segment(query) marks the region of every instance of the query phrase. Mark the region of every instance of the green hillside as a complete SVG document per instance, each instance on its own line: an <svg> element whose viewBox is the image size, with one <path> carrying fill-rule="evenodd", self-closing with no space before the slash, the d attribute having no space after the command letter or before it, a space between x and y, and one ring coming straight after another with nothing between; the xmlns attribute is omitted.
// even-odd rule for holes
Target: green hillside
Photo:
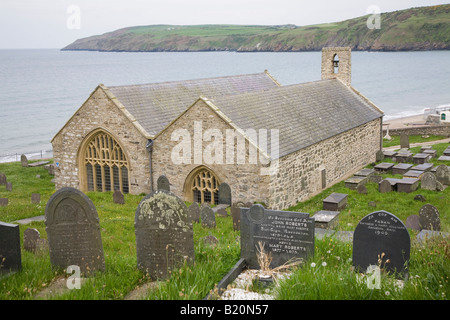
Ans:
<svg viewBox="0 0 450 320"><path fill-rule="evenodd" d="M124 51L229 51L315 51L327 46L347 46L355 50L390 51L413 50L450 50L450 4L434 6L414 8L381 14L381 29L370 29L366 26L369 15L339 22L299 27L294 25L267 26L253 25L193 25L189 26L173 25L158 25L131 27L122 29L96 36L80 39L62 49L63 50Z"/></svg>

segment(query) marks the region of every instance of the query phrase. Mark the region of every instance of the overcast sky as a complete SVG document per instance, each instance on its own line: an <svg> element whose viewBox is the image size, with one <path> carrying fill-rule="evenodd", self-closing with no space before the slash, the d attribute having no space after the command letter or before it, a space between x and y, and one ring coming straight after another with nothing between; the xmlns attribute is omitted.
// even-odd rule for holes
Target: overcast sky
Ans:
<svg viewBox="0 0 450 320"><path fill-rule="evenodd" d="M0 0L0 48L61 48L80 38L100 34L130 26L160 24L175 24L179 25L198 24L248 24L267 25L294 24L298 26L339 21L360 16L366 15L369 7L377 6L382 12L386 12L415 7L449 3L449 1L421 0L316 0L309 1L289 0L128 0Z"/></svg>

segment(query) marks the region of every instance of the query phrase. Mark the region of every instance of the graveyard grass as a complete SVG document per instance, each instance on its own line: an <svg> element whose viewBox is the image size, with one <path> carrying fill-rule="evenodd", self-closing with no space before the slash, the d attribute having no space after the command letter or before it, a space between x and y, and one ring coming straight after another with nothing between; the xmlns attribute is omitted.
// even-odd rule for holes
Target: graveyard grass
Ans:
<svg viewBox="0 0 450 320"><path fill-rule="evenodd" d="M415 241L416 231L409 230L411 237L411 256L409 266L409 280L400 283L395 276L381 273L381 289L368 289L367 280L352 270L352 243L340 241L333 237L315 238L315 255L291 272L290 277L262 291L269 291L276 299L341 300L391 299L398 300L447 300L450 295L450 238L429 239L426 246ZM22 271L0 278L0 300L63 299L91 300L126 299L133 290L144 287L151 279L136 268L136 249L134 227L134 217L137 206L145 195L125 195L125 205L115 204L112 200L112 192L106 193L88 192L88 197L92 200L98 211L105 258L106 270L86 280L80 289L67 290L51 295L47 290L58 280L65 280L71 275L62 270L51 267L48 251L40 254L34 254L23 250L23 232L28 228L38 228L42 238L46 238L45 222L39 221L20 226L22 249ZM172 300L181 299L198 300L215 291L215 286L240 258L239 232L233 230L232 219L230 215L226 218L217 217L217 227L213 229L203 228L199 222L194 224L195 263L182 266L172 272L169 279L157 282L142 293L141 299L162 300ZM440 192L419 189L412 193L378 193L376 183L367 183L368 195L360 194L355 190L346 189L343 181L309 200L287 210L312 213L321 209L322 200L333 192L348 193L348 206L340 213L338 230L353 230L364 216L376 210L384 210L392 213L403 221L411 214L417 214L423 204L430 203L439 208L442 232L450 232L450 188ZM0 186L0 197L9 197L9 206L0 208L0 221L12 223L17 220L45 214L45 205L55 190L47 171L41 167L33 168L24 168L18 163L0 164L0 172L5 173L8 180L13 182L13 191L7 192L4 186ZM201 239L212 234L219 240L215 246L205 244ZM41 204L31 204L31 193L41 193ZM440 144L433 147L441 155L447 144ZM426 202L413 200L416 194L425 195ZM376 202L376 208L369 206L368 202Z"/></svg>

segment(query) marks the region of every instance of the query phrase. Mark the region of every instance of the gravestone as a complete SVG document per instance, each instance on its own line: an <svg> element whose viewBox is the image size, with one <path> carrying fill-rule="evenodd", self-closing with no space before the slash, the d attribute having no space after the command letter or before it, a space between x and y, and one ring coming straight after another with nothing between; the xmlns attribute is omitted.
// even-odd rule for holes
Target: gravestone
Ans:
<svg viewBox="0 0 450 320"><path fill-rule="evenodd" d="M361 176L370 178L371 176L375 175L375 170L373 169L368 168L364 168L354 174L354 176Z"/></svg>
<svg viewBox="0 0 450 320"><path fill-rule="evenodd" d="M420 208L419 213L419 220L420 228L423 229L436 231L440 231L440 218L438 209L434 206L430 204L426 204Z"/></svg>
<svg viewBox="0 0 450 320"><path fill-rule="evenodd" d="M6 185L7 179L5 174L4 173L0 173L0 185Z"/></svg>
<svg viewBox="0 0 450 320"><path fill-rule="evenodd" d="M228 215L228 214L225 207L217 207L212 210L215 211L216 214L217 212L217 216L220 217L227 217ZM217 210L214 210L215 209Z"/></svg>
<svg viewBox="0 0 450 320"><path fill-rule="evenodd" d="M359 194L368 194L368 191L365 185L359 185L357 188L358 195Z"/></svg>
<svg viewBox="0 0 450 320"><path fill-rule="evenodd" d="M201 222L202 226L209 228L215 228L216 226L216 221L214 212L211 207L207 206L202 206L201 211Z"/></svg>
<svg viewBox="0 0 450 320"><path fill-rule="evenodd" d="M439 157L438 160L441 161L450 161L450 156L443 155Z"/></svg>
<svg viewBox="0 0 450 320"><path fill-rule="evenodd" d="M439 165L436 169L436 177L439 182L444 185L450 185L450 170L448 166L444 165Z"/></svg>
<svg viewBox="0 0 450 320"><path fill-rule="evenodd" d="M407 151L401 151L397 153L395 157L395 161L401 163L412 162L413 160L413 155L411 152Z"/></svg>
<svg viewBox="0 0 450 320"><path fill-rule="evenodd" d="M184 261L193 262L194 256L193 226L188 216L188 210L184 202L172 193L165 190L158 190L149 194L143 198L138 207L135 214L135 225L137 260L137 265L140 270L144 272L148 272L152 279L163 279L167 277L173 269L182 265Z"/></svg>
<svg viewBox="0 0 450 320"><path fill-rule="evenodd" d="M429 172L425 172L422 176L420 180L421 180L421 189L430 190L434 191L435 189L436 191L436 177L433 173Z"/></svg>
<svg viewBox="0 0 450 320"><path fill-rule="evenodd" d="M407 229L403 222L391 213L384 211L377 211L367 215L360 221L355 229L353 239L353 264L357 272L365 272L370 265L377 265L388 272L395 271L401 274L407 273L408 263L410 256L410 237ZM381 264L379 262L380 258Z"/></svg>
<svg viewBox="0 0 450 320"><path fill-rule="evenodd" d="M6 191L12 191L12 182L6 182Z"/></svg>
<svg viewBox="0 0 450 320"><path fill-rule="evenodd" d="M334 211L339 211L345 208L347 204L347 200L348 196L347 194L337 193L333 193L323 200L323 210Z"/></svg>
<svg viewBox="0 0 450 320"><path fill-rule="evenodd" d="M315 212L315 213L312 218L314 219L315 223L315 228L330 229L332 229L336 227L338 223L339 211L333 211L322 210Z"/></svg>
<svg viewBox="0 0 450 320"><path fill-rule="evenodd" d="M397 152L388 150L383 150L384 157L387 158L392 158L396 156Z"/></svg>
<svg viewBox="0 0 450 320"><path fill-rule="evenodd" d="M422 151L420 152L423 153L430 155L433 158L435 158L437 154L437 150L430 149L427 149Z"/></svg>
<svg viewBox="0 0 450 320"><path fill-rule="evenodd" d="M412 164L400 163L395 165L392 168L392 174L400 174L402 175L414 166Z"/></svg>
<svg viewBox="0 0 450 320"><path fill-rule="evenodd" d="M8 198L0 198L0 206L7 206L8 204Z"/></svg>
<svg viewBox="0 0 450 320"><path fill-rule="evenodd" d="M378 189L380 193L384 193L393 191L393 189L392 184L388 181L390 180L384 179L379 184L379 185Z"/></svg>
<svg viewBox="0 0 450 320"><path fill-rule="evenodd" d="M34 204L39 204L41 201L40 196L41 195L37 193L33 193L31 197L31 202Z"/></svg>
<svg viewBox="0 0 450 320"><path fill-rule="evenodd" d="M113 202L117 204L125 204L125 201L123 193L119 190L115 190L113 194Z"/></svg>
<svg viewBox="0 0 450 320"><path fill-rule="evenodd" d="M43 252L47 249L48 249L48 244L47 239L40 238L40 234L38 230L33 228L29 228L24 231L23 243L24 249L30 252L34 253L38 253Z"/></svg>
<svg viewBox="0 0 450 320"><path fill-rule="evenodd" d="M226 183L224 182L219 185L218 195L219 201L218 205L219 204L226 204L231 206L232 202L231 189L229 185Z"/></svg>
<svg viewBox="0 0 450 320"><path fill-rule="evenodd" d="M170 183L168 179L165 175L162 175L158 178L157 183L157 190L161 190L170 191Z"/></svg>
<svg viewBox="0 0 450 320"><path fill-rule="evenodd" d="M384 160L384 152L382 150L378 150L376 153L376 162L378 162Z"/></svg>
<svg viewBox="0 0 450 320"><path fill-rule="evenodd" d="M422 153L418 153L413 156L413 160L414 164L423 164L427 162L431 156L428 154Z"/></svg>
<svg viewBox="0 0 450 320"><path fill-rule="evenodd" d="M85 194L78 190L70 187L64 187L55 192L50 198L46 205L45 214L45 220L51 264L65 269L71 265L77 265L83 274L89 274L97 270L103 271L105 267L104 253L102 244L98 214L93 203Z"/></svg>
<svg viewBox="0 0 450 320"><path fill-rule="evenodd" d="M234 203L231 207L231 214L233 222L233 230L235 231L239 231L240 229L240 222L241 210L241 206L244 207L244 204L242 203Z"/></svg>
<svg viewBox="0 0 450 320"><path fill-rule="evenodd" d="M410 178L416 178L420 179L421 177L424 173L424 171L415 170L411 169L413 170L409 170L402 176Z"/></svg>
<svg viewBox="0 0 450 320"><path fill-rule="evenodd" d="M380 173L387 173L391 171L393 166L394 166L394 163L388 163L385 162L378 164L375 166L374 167L375 170Z"/></svg>
<svg viewBox="0 0 450 320"><path fill-rule="evenodd" d="M23 154L21 156L21 166L24 167L28 167L28 161L27 157Z"/></svg>
<svg viewBox="0 0 450 320"><path fill-rule="evenodd" d="M256 204L249 208L241 208L240 234L241 238L241 258L246 260L248 268L253 269L260 269L257 259L257 254L260 241L264 246L265 251L271 253L272 257L270 268L274 268L284 264L293 259L301 259L305 260L309 257L314 255L314 219L309 217L309 213L267 210L260 204Z"/></svg>
<svg viewBox="0 0 450 320"><path fill-rule="evenodd" d="M400 136L400 147L403 149L409 149L410 147L409 136L407 134L401 133Z"/></svg>
<svg viewBox="0 0 450 320"><path fill-rule="evenodd" d="M419 220L419 216L417 215L410 215L406 220L405 224L407 228L419 231L421 230Z"/></svg>
<svg viewBox="0 0 450 320"><path fill-rule="evenodd" d="M433 164L431 163L423 163L425 164L420 164L413 167L412 169L416 171L422 171L426 172L431 171L431 170L433 166Z"/></svg>
<svg viewBox="0 0 450 320"><path fill-rule="evenodd" d="M20 236L19 225L11 224L3 222L0 222L0 273L6 273L10 271L19 271L21 268L21 259Z"/></svg>
<svg viewBox="0 0 450 320"><path fill-rule="evenodd" d="M364 185L367 183L368 179L367 177L361 176L355 176L348 178L344 183L346 188L353 189L351 190L356 190L359 186Z"/></svg>
<svg viewBox="0 0 450 320"><path fill-rule="evenodd" d="M419 186L419 179L411 178L405 178L401 179L398 179L397 183L396 184L398 193L399 192L403 192L410 193L416 191Z"/></svg>
<svg viewBox="0 0 450 320"><path fill-rule="evenodd" d="M191 222L197 222L197 224L200 220L200 210L199 206L197 202L194 202L189 206L188 211L188 216Z"/></svg>

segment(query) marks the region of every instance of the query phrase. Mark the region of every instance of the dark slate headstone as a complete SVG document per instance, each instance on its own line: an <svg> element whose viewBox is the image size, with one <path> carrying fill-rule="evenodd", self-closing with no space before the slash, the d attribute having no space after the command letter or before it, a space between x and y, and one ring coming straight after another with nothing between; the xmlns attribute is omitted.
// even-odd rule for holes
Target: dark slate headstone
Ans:
<svg viewBox="0 0 450 320"><path fill-rule="evenodd" d="M236 203L231 206L231 214L233 222L233 230L238 231L240 230L241 208L241 205L243 208L244 204L240 205L239 203Z"/></svg>
<svg viewBox="0 0 450 320"><path fill-rule="evenodd" d="M31 197L31 202L34 204L38 204L42 201L41 200L40 194L36 193L33 193Z"/></svg>
<svg viewBox="0 0 450 320"><path fill-rule="evenodd" d="M8 204L8 198L0 198L0 206L7 206Z"/></svg>
<svg viewBox="0 0 450 320"><path fill-rule="evenodd" d="M407 134L401 133L400 136L400 147L403 149L409 149L410 147L409 136Z"/></svg>
<svg viewBox="0 0 450 320"><path fill-rule="evenodd" d="M257 259L257 255L260 241L264 245L265 251L271 253L272 257L271 268L280 266L293 259L301 259L305 260L309 257L314 255L314 219L309 217L309 213L267 210L261 205L257 204L249 208L241 208L240 237L241 235L241 258L246 260L249 269L260 269Z"/></svg>
<svg viewBox="0 0 450 320"><path fill-rule="evenodd" d="M427 162L431 156L428 154L422 153L418 153L413 156L413 162L416 164L423 164Z"/></svg>
<svg viewBox="0 0 450 320"><path fill-rule="evenodd" d="M337 193L333 193L323 200L323 210L334 211L339 211L345 208L347 204L347 200L348 196L347 194Z"/></svg>
<svg viewBox="0 0 450 320"><path fill-rule="evenodd" d="M419 216L417 215L410 215L406 220L405 224L407 228L419 231L421 230L419 220Z"/></svg>
<svg viewBox="0 0 450 320"><path fill-rule="evenodd" d="M412 168L413 166L412 164L401 163L394 165L392 168L392 174L400 174L402 175Z"/></svg>
<svg viewBox="0 0 450 320"><path fill-rule="evenodd" d="M5 174L4 173L0 173L0 185L6 185L7 179Z"/></svg>
<svg viewBox="0 0 450 320"><path fill-rule="evenodd" d="M367 215L360 221L355 229L353 239L353 264L357 272L366 272L368 265L377 265L388 272L395 271L401 274L407 273L408 263L410 256L410 237L407 229L403 222L391 213L384 211L377 211ZM381 266L378 260L383 254Z"/></svg>
<svg viewBox="0 0 450 320"><path fill-rule="evenodd" d="M46 206L45 213L45 219L51 264L65 269L71 265L76 265L80 267L80 271L85 275L98 270L102 272L105 268L105 263L98 214L93 203L85 194L78 190L70 187L65 187L55 192L50 198Z"/></svg>
<svg viewBox="0 0 450 320"><path fill-rule="evenodd" d="M402 178L404 179L399 179L396 184L397 186L397 191L399 192L403 192L410 193L417 190L417 189L419 185L419 179L411 178Z"/></svg>
<svg viewBox="0 0 450 320"><path fill-rule="evenodd" d="M28 167L28 161L27 157L23 154L21 156L21 166L24 167Z"/></svg>
<svg viewBox="0 0 450 320"><path fill-rule="evenodd" d="M448 166L444 165L439 165L436 169L436 177L439 182L444 185L450 185L450 170Z"/></svg>
<svg viewBox="0 0 450 320"><path fill-rule="evenodd" d="M135 215L135 225L137 260L137 265L140 270L144 272L148 272L152 279L163 279L167 277L173 269L182 265L185 261L194 262L194 254L193 226L188 216L188 210L184 202L172 193L165 190L157 190L144 197L137 208Z"/></svg>
<svg viewBox="0 0 450 320"><path fill-rule="evenodd" d="M200 220L200 208L197 202L194 202L189 206L188 211L188 216L191 222L197 222L197 224Z"/></svg>
<svg viewBox="0 0 450 320"><path fill-rule="evenodd" d="M390 163L382 162L384 163L377 164L374 168L377 172L384 173L390 172L392 168L394 165L394 163Z"/></svg>
<svg viewBox="0 0 450 320"><path fill-rule="evenodd" d="M209 228L214 228L216 227L216 223L215 214L211 207L207 206L202 206L201 211L201 222L202 226Z"/></svg>
<svg viewBox="0 0 450 320"><path fill-rule="evenodd" d="M227 183L224 182L219 185L218 196L219 200L219 204L227 204L231 206L232 202L231 188L230 187Z"/></svg>
<svg viewBox="0 0 450 320"><path fill-rule="evenodd" d="M433 173L429 172L425 172L421 177L421 189L436 191L436 182L437 181L436 177Z"/></svg>
<svg viewBox="0 0 450 320"><path fill-rule="evenodd" d="M6 182L6 191L12 191L12 182Z"/></svg>
<svg viewBox="0 0 450 320"><path fill-rule="evenodd" d="M0 273L6 273L10 271L19 271L21 268L21 259L20 236L19 225L11 224L3 222L0 222Z"/></svg>
<svg viewBox="0 0 450 320"><path fill-rule="evenodd" d="M157 190L161 190L170 191L170 183L168 179L165 175L162 175L158 178L157 183Z"/></svg>
<svg viewBox="0 0 450 320"><path fill-rule="evenodd" d="M364 168L354 174L354 176L361 176L370 178L371 176L375 175L375 169L365 168Z"/></svg>
<svg viewBox="0 0 450 320"><path fill-rule="evenodd" d="M426 172L431 171L432 167L433 169L433 164L431 163L423 163L425 164L420 164L413 167L412 170L418 171L422 171Z"/></svg>
<svg viewBox="0 0 450 320"><path fill-rule="evenodd" d="M430 204L424 204L419 211L419 220L420 228L423 229L436 231L440 231L440 217L438 209L434 206Z"/></svg>
<svg viewBox="0 0 450 320"><path fill-rule="evenodd" d="M113 202L117 204L125 204L125 199L123 193L119 190L115 190L113 194Z"/></svg>

